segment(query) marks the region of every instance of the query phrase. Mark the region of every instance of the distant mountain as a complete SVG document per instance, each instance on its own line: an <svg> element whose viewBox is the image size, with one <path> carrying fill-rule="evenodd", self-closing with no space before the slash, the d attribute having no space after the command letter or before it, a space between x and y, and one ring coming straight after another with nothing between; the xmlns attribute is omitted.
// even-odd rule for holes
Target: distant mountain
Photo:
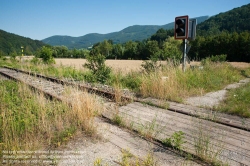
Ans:
<svg viewBox="0 0 250 166"><path fill-rule="evenodd" d="M24 37L14 34L1 30L0 31L0 54L3 55L8 55L12 54L21 55L21 46L25 47L24 48L24 54L32 55L37 49L45 45L47 45L46 44L38 40L33 40L29 38Z"/></svg>
<svg viewBox="0 0 250 166"><path fill-rule="evenodd" d="M200 35L204 36L208 36L220 34L220 32L225 31L229 32L229 33L233 32L237 32L250 31L250 4L249 4L236 8L235 8L226 12L217 14L217 15L211 17L197 26L197 33Z"/></svg>
<svg viewBox="0 0 250 166"><path fill-rule="evenodd" d="M64 45L71 49L72 48L86 48L98 42L100 42L106 39L109 40L113 40L114 43L122 43L126 42L130 40L135 41L141 41L148 38L155 33L156 33L157 30L161 28L166 29L170 29L174 28L174 22L168 24L160 26L158 25L136 25L130 26L118 32L116 32L105 34L92 33L82 36L78 37L62 36L53 36L42 40L44 43L49 44L54 46L59 45ZM208 19L210 17L206 16L196 17L198 23L200 23Z"/></svg>

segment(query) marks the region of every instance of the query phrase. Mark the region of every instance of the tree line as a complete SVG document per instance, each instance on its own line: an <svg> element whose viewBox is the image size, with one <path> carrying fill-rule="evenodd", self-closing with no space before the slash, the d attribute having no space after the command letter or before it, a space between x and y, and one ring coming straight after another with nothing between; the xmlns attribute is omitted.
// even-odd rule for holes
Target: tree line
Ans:
<svg viewBox="0 0 250 166"><path fill-rule="evenodd" d="M85 49L74 49L70 50L65 46L50 46L52 52L52 56L56 58L85 58L90 54L99 54L104 55L106 59L122 59L145 60L152 58L150 57L154 57L160 60L173 59L177 60L181 60L182 54L181 48L182 42L181 40L174 40L173 35L173 30L168 30L160 29L148 39L143 41L129 41L122 44L118 43L114 44L112 40L105 40L94 45L91 50ZM190 60L201 60L205 58L217 55L227 55L226 61L250 62L250 33L246 31L238 33L238 32L229 33L228 31L224 31L217 35L207 36L202 36L198 35L194 41L189 42L189 45L191 45L191 49L188 53Z"/></svg>
<svg viewBox="0 0 250 166"><path fill-rule="evenodd" d="M190 43L192 47L189 53L188 54L191 58L192 59L199 60L216 55L226 54L227 56L226 60L228 61L245 62L250 62L250 33L247 31L246 31L239 33L235 32L231 33L227 32L223 32L217 35L211 36L197 36L196 40L195 40L191 42Z"/></svg>
<svg viewBox="0 0 250 166"><path fill-rule="evenodd" d="M181 59L182 54L180 49L181 41L176 40L172 37L168 37L166 40L159 42L155 40L133 41L129 41L122 44L118 43L114 44L112 40L105 40L101 42L96 43L90 50L86 49L74 49L70 50L65 46L49 46L52 52L52 56L56 58L86 58L89 54L94 55L101 54L107 59L121 59L146 60L153 56L160 60L165 60L169 58ZM41 54L40 53L41 49L37 50L37 55Z"/></svg>

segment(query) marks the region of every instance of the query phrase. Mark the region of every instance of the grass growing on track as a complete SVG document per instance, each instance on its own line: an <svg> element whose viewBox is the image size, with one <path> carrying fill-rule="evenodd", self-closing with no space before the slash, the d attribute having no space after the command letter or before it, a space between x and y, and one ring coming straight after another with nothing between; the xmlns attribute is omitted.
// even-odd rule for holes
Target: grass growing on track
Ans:
<svg viewBox="0 0 250 166"><path fill-rule="evenodd" d="M8 80L6 81L0 81L0 147L0 153L3 150L33 150L38 148L51 147L56 147L69 140L77 130L91 134L95 134L95 128L93 118L101 107L95 98L86 93L77 98L73 100L72 107L62 102L48 100L43 95L31 90L25 85Z"/></svg>

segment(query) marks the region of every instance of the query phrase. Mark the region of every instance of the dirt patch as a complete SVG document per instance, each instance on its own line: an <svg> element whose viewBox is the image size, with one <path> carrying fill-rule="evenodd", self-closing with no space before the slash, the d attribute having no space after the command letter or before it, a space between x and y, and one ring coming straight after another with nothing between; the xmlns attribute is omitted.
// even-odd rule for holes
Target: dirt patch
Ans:
<svg viewBox="0 0 250 166"><path fill-rule="evenodd" d="M250 63L240 62L228 62L234 67L242 69L249 68L250 68Z"/></svg>

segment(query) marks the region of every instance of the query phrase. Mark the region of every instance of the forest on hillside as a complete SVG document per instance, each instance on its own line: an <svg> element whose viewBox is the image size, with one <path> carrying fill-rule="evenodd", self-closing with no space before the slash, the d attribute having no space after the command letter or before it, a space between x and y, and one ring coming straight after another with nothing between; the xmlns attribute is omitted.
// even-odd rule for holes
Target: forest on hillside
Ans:
<svg viewBox="0 0 250 166"><path fill-rule="evenodd" d="M11 55L16 56L21 55L21 46L25 47L24 48L24 53L28 55L30 55L34 54L37 50L39 48L46 45L44 43L38 40L34 40L10 33L6 32L7 31L0 30L0 56L9 56Z"/></svg>

